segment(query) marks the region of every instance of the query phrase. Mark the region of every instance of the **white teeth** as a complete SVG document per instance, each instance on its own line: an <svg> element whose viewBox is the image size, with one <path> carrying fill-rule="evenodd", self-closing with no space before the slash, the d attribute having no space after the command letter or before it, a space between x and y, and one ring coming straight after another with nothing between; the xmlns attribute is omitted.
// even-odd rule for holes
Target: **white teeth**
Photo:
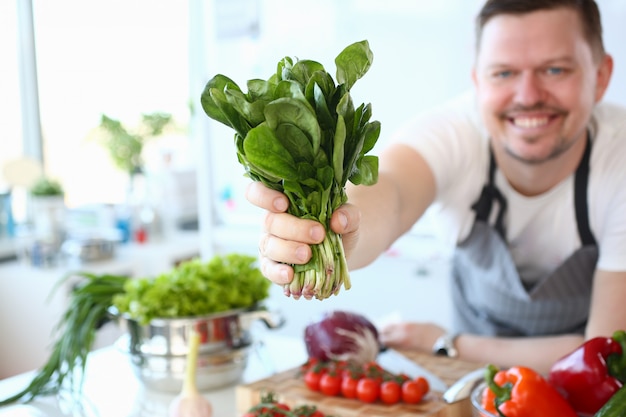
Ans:
<svg viewBox="0 0 626 417"><path fill-rule="evenodd" d="M548 117L531 118L523 117L513 118L513 122L517 127L528 128L533 128L540 127L546 125L549 121Z"/></svg>

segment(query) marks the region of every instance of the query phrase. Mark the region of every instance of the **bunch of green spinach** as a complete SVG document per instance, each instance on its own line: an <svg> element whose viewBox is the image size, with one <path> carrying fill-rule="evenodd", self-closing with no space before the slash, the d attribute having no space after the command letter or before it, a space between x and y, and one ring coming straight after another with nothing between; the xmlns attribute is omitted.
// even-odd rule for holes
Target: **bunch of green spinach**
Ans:
<svg viewBox="0 0 626 417"><path fill-rule="evenodd" d="M342 285L347 289L351 287L341 237L330 230L329 223L332 212L346 202L345 184L349 181L356 185L372 185L378 181L378 157L366 153L373 149L380 133L380 122L371 120L372 110L370 104L354 105L350 92L356 81L364 76L371 66L374 57L365 39L347 46L336 58L336 81L317 61L284 58L278 62L276 72L268 80L254 79L247 81L247 94L229 77L219 74L208 81L201 97L202 108L209 117L233 129L238 161L244 166L246 175L270 188L284 192L290 200L288 212L298 217L317 220L327 228L325 241L312 247L312 258L306 265L294 265L295 276L292 282L284 287L287 296L323 299L338 293Z"/></svg>

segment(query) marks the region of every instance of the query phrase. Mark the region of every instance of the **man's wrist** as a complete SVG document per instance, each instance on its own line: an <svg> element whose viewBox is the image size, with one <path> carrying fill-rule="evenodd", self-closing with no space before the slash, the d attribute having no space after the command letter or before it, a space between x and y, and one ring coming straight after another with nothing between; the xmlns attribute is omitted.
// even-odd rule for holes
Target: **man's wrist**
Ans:
<svg viewBox="0 0 626 417"><path fill-rule="evenodd" d="M434 355L443 356L454 358L458 357L458 351L456 347L456 340L459 334L455 333L446 333L438 338L435 342L433 346L432 351Z"/></svg>

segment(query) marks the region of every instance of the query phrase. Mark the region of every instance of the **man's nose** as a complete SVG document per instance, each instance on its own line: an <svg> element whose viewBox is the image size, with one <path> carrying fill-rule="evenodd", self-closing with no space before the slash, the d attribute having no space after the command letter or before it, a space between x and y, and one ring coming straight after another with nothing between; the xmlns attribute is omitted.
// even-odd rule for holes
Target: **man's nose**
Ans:
<svg viewBox="0 0 626 417"><path fill-rule="evenodd" d="M526 107L529 107L544 101L545 97L545 91L540 78L537 74L530 72L522 73L518 80L518 84L516 87L516 99L517 103Z"/></svg>

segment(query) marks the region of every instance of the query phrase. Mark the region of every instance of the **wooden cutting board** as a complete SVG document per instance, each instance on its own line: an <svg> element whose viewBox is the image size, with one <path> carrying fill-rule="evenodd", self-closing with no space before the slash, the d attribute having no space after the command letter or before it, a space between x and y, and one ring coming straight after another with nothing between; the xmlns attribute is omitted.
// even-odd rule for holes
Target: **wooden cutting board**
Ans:
<svg viewBox="0 0 626 417"><path fill-rule="evenodd" d="M261 395L268 392L272 392L277 395L278 399L291 407L303 404L316 405L324 414L336 417L354 417L358 416L379 417L406 417L410 416L449 417L471 417L472 413L470 400L468 399L452 404L448 404L443 401L441 392L431 391L419 404L413 405L401 403L389 406L382 403L366 404L356 400L339 397L330 397L310 390L305 386L299 368L294 368L261 380L238 386L236 390L237 411L242 415L253 406L259 403ZM402 351L404 355L439 377L449 386L465 374L481 367L481 364L454 359L407 351Z"/></svg>

